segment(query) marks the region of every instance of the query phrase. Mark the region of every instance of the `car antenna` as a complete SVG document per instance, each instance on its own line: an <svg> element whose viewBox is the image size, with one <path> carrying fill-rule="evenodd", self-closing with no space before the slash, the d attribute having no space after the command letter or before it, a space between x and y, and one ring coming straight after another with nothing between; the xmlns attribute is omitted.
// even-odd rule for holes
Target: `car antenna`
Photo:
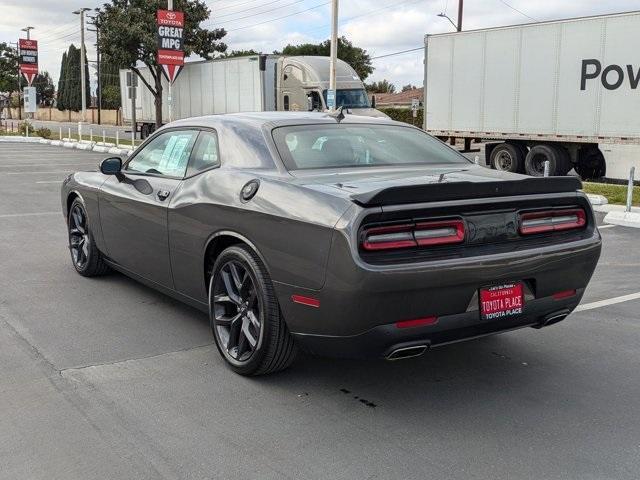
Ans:
<svg viewBox="0 0 640 480"><path fill-rule="evenodd" d="M340 106L335 112L328 112L327 115L333 118L339 123L345 118L345 116L343 112L344 106Z"/></svg>

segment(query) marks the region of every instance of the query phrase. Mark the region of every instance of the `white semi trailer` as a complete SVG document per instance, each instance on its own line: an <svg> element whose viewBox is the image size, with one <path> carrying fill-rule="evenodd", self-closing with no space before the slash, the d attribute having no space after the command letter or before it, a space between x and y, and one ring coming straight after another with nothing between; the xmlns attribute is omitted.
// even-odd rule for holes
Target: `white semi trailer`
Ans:
<svg viewBox="0 0 640 480"><path fill-rule="evenodd" d="M329 57L304 56L256 55L251 56L186 63L172 88L172 103L170 116L168 97L168 83L163 79L163 122L195 116L242 112L287 110L296 111L325 110L327 106L327 92L329 85ZM348 108L353 115L386 116L371 107L363 83L351 66L338 59L336 104ZM144 139L155 127L155 110L154 97L140 81L136 101L136 129L140 131ZM120 70L120 79L124 121L132 122L132 102L128 94L127 81L127 70ZM145 78L153 85L148 68L144 67L139 69Z"/></svg>
<svg viewBox="0 0 640 480"><path fill-rule="evenodd" d="M640 163L640 11L618 14L425 36L425 130L441 138L463 138L468 149L472 139L486 140L486 162L494 168L539 176L543 174L545 160L550 161L551 175L564 175L574 168L584 178L607 177L617 179L627 178L630 166Z"/></svg>

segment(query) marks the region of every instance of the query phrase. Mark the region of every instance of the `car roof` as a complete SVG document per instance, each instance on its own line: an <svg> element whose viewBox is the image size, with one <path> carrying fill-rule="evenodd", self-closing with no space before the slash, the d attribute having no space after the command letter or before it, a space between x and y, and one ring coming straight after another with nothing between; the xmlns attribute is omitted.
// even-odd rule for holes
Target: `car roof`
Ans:
<svg viewBox="0 0 640 480"><path fill-rule="evenodd" d="M197 127L210 127L229 126L241 124L247 127L260 128L266 126L273 128L292 125L309 124L336 124L337 119L324 112L292 112L270 111L268 112L249 112L192 117L176 121L168 125L172 127L184 126ZM407 124L388 119L350 114L346 113L340 124L382 124L407 126Z"/></svg>

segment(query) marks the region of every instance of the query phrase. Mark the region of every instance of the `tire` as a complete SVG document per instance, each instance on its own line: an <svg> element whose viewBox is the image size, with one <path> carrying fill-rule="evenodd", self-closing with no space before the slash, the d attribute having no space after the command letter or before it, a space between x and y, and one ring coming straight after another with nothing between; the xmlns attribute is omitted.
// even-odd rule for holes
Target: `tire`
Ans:
<svg viewBox="0 0 640 480"><path fill-rule="evenodd" d="M147 138L151 132L150 133L150 129L149 124L145 123L143 123L141 127L141 139L143 140Z"/></svg>
<svg viewBox="0 0 640 480"><path fill-rule="evenodd" d="M69 210L68 221L68 227L69 245L73 266L80 275L87 277L91 277L103 275L110 271L110 267L105 263L103 255L97 248L91 229L85 206L78 197L73 202Z"/></svg>
<svg viewBox="0 0 640 480"><path fill-rule="evenodd" d="M569 155L564 147L557 145L539 144L532 147L526 157L525 162L525 170L528 175L538 177L544 176L544 165L545 161L549 161L549 176L565 175L571 168L571 164L569 160Z"/></svg>
<svg viewBox="0 0 640 480"><path fill-rule="evenodd" d="M209 309L210 323L217 348L229 367L236 373L247 376L254 376L272 373L285 369L292 363L297 352L297 348L282 316L272 282L261 259L246 245L234 245L224 250L215 261L209 285Z"/></svg>
<svg viewBox="0 0 640 480"><path fill-rule="evenodd" d="M493 148L491 152L490 159L491 167L497 170L515 173L524 172L524 159L523 150L517 145L506 143L501 143Z"/></svg>
<svg viewBox="0 0 640 480"><path fill-rule="evenodd" d="M578 162L575 167L576 171L583 180L592 180L599 179L606 176L606 163L602 152L596 148L592 148L580 154Z"/></svg>

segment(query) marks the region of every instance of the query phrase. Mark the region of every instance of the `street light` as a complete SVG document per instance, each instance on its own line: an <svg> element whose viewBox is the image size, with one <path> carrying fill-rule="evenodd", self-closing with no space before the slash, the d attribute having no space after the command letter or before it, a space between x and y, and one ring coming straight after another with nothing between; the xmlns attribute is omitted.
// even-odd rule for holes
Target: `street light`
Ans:
<svg viewBox="0 0 640 480"><path fill-rule="evenodd" d="M439 17L444 18L448 20L457 31L457 26L449 16L448 16L443 12L436 15Z"/></svg>
<svg viewBox="0 0 640 480"><path fill-rule="evenodd" d="M457 24L449 17L443 12L437 15L438 17L445 18L451 23L456 30L456 31L461 32L462 30L463 9L464 7L464 0L459 0L458 5L458 20Z"/></svg>
<svg viewBox="0 0 640 480"><path fill-rule="evenodd" d="M35 29L35 27L29 26L26 27L20 30L26 32L28 41L30 38L30 30Z"/></svg>
<svg viewBox="0 0 640 480"><path fill-rule="evenodd" d="M85 60L85 42L84 13L92 9L84 7L73 12L73 14L80 15L81 37L81 59L80 63L81 73L81 82L82 122L86 122L86 93Z"/></svg>

